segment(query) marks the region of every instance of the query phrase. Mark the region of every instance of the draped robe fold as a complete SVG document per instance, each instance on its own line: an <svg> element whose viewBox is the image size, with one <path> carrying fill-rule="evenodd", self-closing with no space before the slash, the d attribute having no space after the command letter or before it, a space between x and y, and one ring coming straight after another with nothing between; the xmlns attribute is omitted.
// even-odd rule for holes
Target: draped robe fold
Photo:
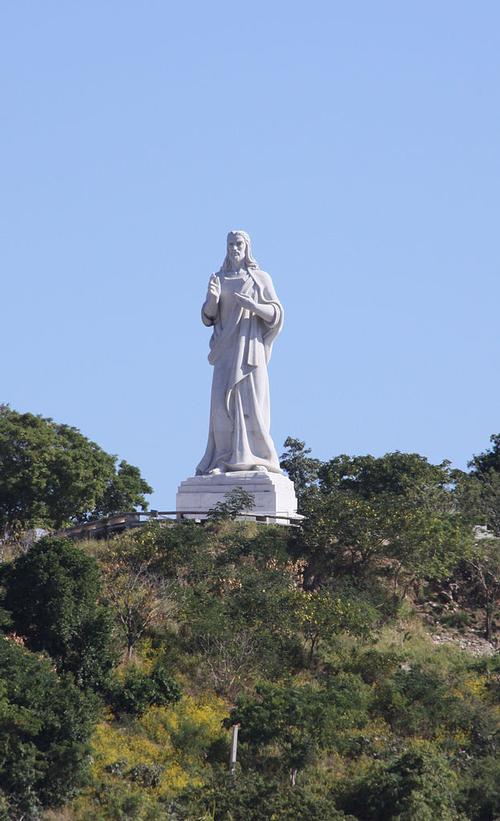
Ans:
<svg viewBox="0 0 500 821"><path fill-rule="evenodd" d="M213 327L208 360L214 367L212 386L208 441L205 453L196 470L197 475L206 474L216 468L225 471L251 470L261 466L272 472L281 473L278 457L270 433L270 412L268 366L274 340L281 330L283 323L283 309L274 289L270 276L259 269L250 269L244 277L220 274L221 292L217 315L211 319L202 311L202 319L205 325ZM258 303L273 306L274 317L268 323L238 304L234 293L240 293L250 296Z"/></svg>

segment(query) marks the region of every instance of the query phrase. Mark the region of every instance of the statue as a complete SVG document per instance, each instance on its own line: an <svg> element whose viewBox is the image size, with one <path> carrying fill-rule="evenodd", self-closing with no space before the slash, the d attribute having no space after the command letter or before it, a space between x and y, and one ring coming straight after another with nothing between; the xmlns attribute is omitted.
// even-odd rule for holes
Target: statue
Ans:
<svg viewBox="0 0 500 821"><path fill-rule="evenodd" d="M300 521L293 483L280 469L278 457L270 433L270 413L268 367L274 341L283 326L283 309L274 289L270 276L260 269L252 254L250 238L246 232L239 230L228 233L226 256L220 270L210 277L207 294L202 309L202 322L212 329L209 358L213 373L208 441L205 453L198 466L195 475L180 482L176 497L176 511L178 519L204 519L226 499L228 493L237 489L246 491L253 499L253 508L243 514L265 523L289 524Z"/></svg>
<svg viewBox="0 0 500 821"><path fill-rule="evenodd" d="M277 453L270 435L270 414L268 366L273 344L283 325L283 309L274 289L271 277L261 269L252 255L250 236L245 232L237 229L227 235L227 253L220 270L210 277L207 294L202 310L202 322L213 329L210 345L209 362L214 368L212 386L208 441L205 453L196 470L197 475L215 475L228 472L251 471L281 473Z"/></svg>

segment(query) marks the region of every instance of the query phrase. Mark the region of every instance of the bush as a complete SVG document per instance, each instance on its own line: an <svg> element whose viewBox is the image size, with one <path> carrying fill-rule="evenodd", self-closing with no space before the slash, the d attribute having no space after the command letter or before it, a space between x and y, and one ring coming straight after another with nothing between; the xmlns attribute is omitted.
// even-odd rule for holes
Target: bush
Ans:
<svg viewBox="0 0 500 821"><path fill-rule="evenodd" d="M309 821L356 821L351 816L347 816L335 807L334 803L325 796L312 794L306 789L300 786L291 787L271 778L265 778L255 773L246 773L238 772L235 777L221 771L216 771L212 783L204 787L187 790L184 794L182 803L186 806L187 814L181 817L186 819L199 818L209 818L215 821L268 821L273 818L282 821L296 821L303 819Z"/></svg>
<svg viewBox="0 0 500 821"><path fill-rule="evenodd" d="M421 743L408 750L388 764L381 764L373 768L369 774L346 785L340 804L345 811L353 813L360 821L386 821L391 818L401 821L458 821L461 817L455 803L457 780L446 759L430 746Z"/></svg>
<svg viewBox="0 0 500 821"><path fill-rule="evenodd" d="M491 756L483 758L476 759L462 777L460 790L459 803L471 821L494 821L500 817L500 762L497 756Z"/></svg>
<svg viewBox="0 0 500 821"><path fill-rule="evenodd" d="M67 676L60 680L48 663L5 638L0 638L0 789L12 807L28 815L34 815L40 806L57 806L71 796L84 780L88 756L88 742L96 712L96 698L81 693Z"/></svg>
<svg viewBox="0 0 500 821"><path fill-rule="evenodd" d="M178 685L168 674L162 665L158 663L151 674L146 674L136 667L128 668L123 680L115 679L108 690L108 701L114 712L118 715L125 713L135 716L141 716L149 706L166 706L179 700L182 694Z"/></svg>
<svg viewBox="0 0 500 821"><path fill-rule="evenodd" d="M10 613L14 630L25 639L27 647L34 651L45 651L54 659L58 672L71 672L80 686L102 687L115 659L112 649L112 625L110 611L99 604L100 578L97 562L69 540L58 538L44 538L27 553L2 568L2 579L5 589L4 606Z"/></svg>

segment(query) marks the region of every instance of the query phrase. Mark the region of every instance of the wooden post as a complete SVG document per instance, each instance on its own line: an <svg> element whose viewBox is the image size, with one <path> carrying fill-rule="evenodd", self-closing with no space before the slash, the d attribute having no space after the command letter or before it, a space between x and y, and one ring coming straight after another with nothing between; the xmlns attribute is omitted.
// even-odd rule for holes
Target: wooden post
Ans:
<svg viewBox="0 0 500 821"><path fill-rule="evenodd" d="M229 768L230 774L235 775L236 768L237 754L238 736L239 724L232 725L232 734L231 743L229 764Z"/></svg>

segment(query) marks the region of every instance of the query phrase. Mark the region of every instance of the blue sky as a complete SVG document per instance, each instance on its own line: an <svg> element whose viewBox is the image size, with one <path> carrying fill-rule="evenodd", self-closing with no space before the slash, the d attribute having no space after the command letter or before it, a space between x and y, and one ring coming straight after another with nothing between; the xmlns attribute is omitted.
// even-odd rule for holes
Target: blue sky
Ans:
<svg viewBox="0 0 500 821"><path fill-rule="evenodd" d="M198 317L208 278L223 260L226 230L237 226L250 232L260 265L271 273L286 310L286 326L275 346L271 364L272 432L279 452L287 434L305 439L317 456L414 451L464 467L471 455L487 448L490 433L500 432L499 328L500 122L500 5L493 1L335 2L170 3L163 1L9 2L0 3L0 262L2 293L0 400L19 410L43 414L75 426L107 450L138 465L155 489L154 508L173 509L177 484L193 472L206 444L211 370L206 359L209 333Z"/></svg>

